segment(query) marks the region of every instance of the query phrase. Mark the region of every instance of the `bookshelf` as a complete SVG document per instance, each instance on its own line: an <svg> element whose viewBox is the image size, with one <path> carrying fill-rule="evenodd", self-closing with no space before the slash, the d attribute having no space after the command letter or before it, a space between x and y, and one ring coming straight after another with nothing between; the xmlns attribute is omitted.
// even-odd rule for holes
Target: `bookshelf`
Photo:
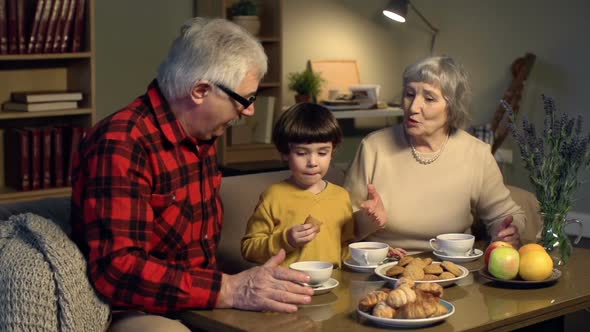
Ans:
<svg viewBox="0 0 590 332"><path fill-rule="evenodd" d="M258 96L271 96L275 98L274 107L274 120L280 115L282 102L281 98L282 84L282 37L281 0L256 0L260 22L260 32L257 36L263 46L268 57L269 67L266 75L259 86ZM229 166L236 164L255 162L274 161L281 160L273 144L267 143L257 143L250 140L238 141L232 138L232 131L236 128L229 128L224 136L218 140L219 162L221 166ZM230 18L229 7L238 0L196 0L195 7L197 16Z"/></svg>
<svg viewBox="0 0 590 332"><path fill-rule="evenodd" d="M71 192L71 188L65 187L26 191L18 191L5 184L5 164L14 156L6 155L4 150L5 144L12 144L4 141L4 130L9 128L50 126L50 127L71 125L89 127L96 121L95 83L94 10L95 0L85 0L84 4L85 8L84 28L82 38L82 46L80 52L76 52L29 54L0 54L0 104L9 101L11 92L20 91L45 90L61 90L82 91L83 99L77 103L79 108L71 110L66 110L35 112L14 112L0 111L0 203L31 200L47 197L68 196Z"/></svg>

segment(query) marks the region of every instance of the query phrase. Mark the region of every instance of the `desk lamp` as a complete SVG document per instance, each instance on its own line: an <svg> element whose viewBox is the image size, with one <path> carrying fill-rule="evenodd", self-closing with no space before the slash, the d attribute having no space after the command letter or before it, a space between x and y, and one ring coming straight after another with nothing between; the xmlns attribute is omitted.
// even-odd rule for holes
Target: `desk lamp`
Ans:
<svg viewBox="0 0 590 332"><path fill-rule="evenodd" d="M431 41L430 54L433 54L434 45L436 36L439 30L432 25L421 13L409 0L391 0L388 6L382 11L385 16L393 20L401 23L405 23L409 5L416 13L432 31L432 37Z"/></svg>

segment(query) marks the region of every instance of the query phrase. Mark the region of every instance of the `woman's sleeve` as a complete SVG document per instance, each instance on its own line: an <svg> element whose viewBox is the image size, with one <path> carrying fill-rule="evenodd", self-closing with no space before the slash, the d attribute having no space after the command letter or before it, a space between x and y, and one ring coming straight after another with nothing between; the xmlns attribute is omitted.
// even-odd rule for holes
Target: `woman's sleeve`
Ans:
<svg viewBox="0 0 590 332"><path fill-rule="evenodd" d="M363 139L349 168L346 174L343 187L349 191L354 218L355 226L355 239L360 240L365 238L379 229L371 220L369 216L362 210L360 206L367 198L367 185L372 183L373 173L376 157L375 152L365 138Z"/></svg>
<svg viewBox="0 0 590 332"><path fill-rule="evenodd" d="M523 211L513 200L507 187L505 186L502 175L496 161L491 153L488 152L484 154L483 170L480 188L479 189L477 208L478 215L484 223L489 234L490 228L496 223L501 222L508 216L513 216L513 220L512 224L517 228L521 239L524 233L526 219Z"/></svg>

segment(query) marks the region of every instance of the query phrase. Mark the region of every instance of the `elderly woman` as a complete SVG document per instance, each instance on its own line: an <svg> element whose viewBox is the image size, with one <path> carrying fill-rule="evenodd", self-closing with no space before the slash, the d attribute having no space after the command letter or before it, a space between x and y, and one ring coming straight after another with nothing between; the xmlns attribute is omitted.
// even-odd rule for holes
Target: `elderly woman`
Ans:
<svg viewBox="0 0 590 332"><path fill-rule="evenodd" d="M441 233L469 233L476 214L483 221L492 240L500 240L519 246L520 235L524 230L525 217L519 206L513 202L489 146L461 129L468 117L469 89L466 72L450 57L430 57L408 67L403 73L403 92L402 107L404 111L403 124L373 132L364 138L347 173L344 186L349 190L357 224L357 236L364 239L389 243L393 247L400 247L410 251L431 250L428 240ZM376 222L363 222L369 217Z"/></svg>

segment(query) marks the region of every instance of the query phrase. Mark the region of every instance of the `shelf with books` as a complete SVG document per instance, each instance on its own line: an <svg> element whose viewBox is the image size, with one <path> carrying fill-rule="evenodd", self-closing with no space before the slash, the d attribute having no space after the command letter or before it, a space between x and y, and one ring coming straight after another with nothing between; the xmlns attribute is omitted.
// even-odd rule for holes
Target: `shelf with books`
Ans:
<svg viewBox="0 0 590 332"><path fill-rule="evenodd" d="M10 187L2 186L4 187L0 187L0 202L5 203L11 202L33 200L42 198L53 197L60 197L67 196L71 195L71 188L67 187L43 189L32 191L17 191Z"/></svg>
<svg viewBox="0 0 590 332"><path fill-rule="evenodd" d="M66 180L68 171L67 166L74 141L73 136L82 137L85 128L89 127L96 121L95 96L94 0L37 0L26 3L45 4L51 3L54 10L62 4L74 4L79 8L77 21L72 22L65 49L58 47L50 47L48 43L38 50L31 52L20 47L10 54L0 54L0 104L15 103L26 106L27 111L0 111L0 202L28 200L46 197L69 195L71 191ZM14 172L14 164L25 164L29 164L31 169L40 169L41 183L17 190L10 175L24 176L23 172ZM51 100L20 100L12 93L23 92L50 92L62 95ZM76 108L36 111L31 111L34 102L55 103L62 103L62 108L74 106ZM41 156L40 160L31 158L25 163L22 157L23 150L13 150L12 145L27 146L31 157L34 149ZM11 134L17 129L28 133L30 145L20 144L24 138ZM25 25L25 40L30 41L34 27ZM65 93L82 95L74 99L64 97ZM33 16L19 24L34 24ZM62 23L57 21L51 31L59 31L58 25ZM55 105L46 105L46 107L58 107Z"/></svg>
<svg viewBox="0 0 590 332"><path fill-rule="evenodd" d="M75 109L60 110L37 112L16 112L0 111L0 120L5 120L12 119L10 120L19 119L37 118L60 117L65 117L77 115L93 115L95 109L89 108L77 108Z"/></svg>

